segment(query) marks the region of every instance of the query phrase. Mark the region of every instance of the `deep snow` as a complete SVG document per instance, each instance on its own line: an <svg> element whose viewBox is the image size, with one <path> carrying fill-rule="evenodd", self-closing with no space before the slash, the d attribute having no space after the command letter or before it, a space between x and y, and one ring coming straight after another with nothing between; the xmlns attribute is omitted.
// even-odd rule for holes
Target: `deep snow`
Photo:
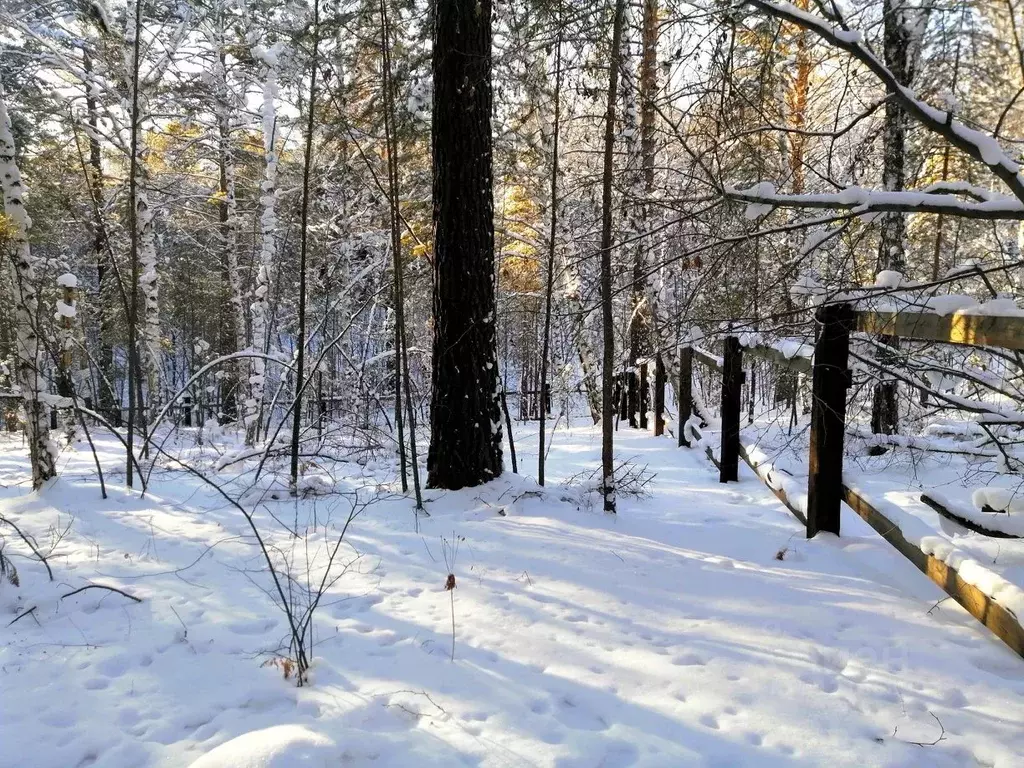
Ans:
<svg viewBox="0 0 1024 768"><path fill-rule="evenodd" d="M740 483L723 486L702 454L624 428L617 433L617 453L656 472L649 498L620 500L620 514L608 517L558 482L596 465L601 444L593 427L559 428L551 451L547 491L509 473L485 487L450 493L428 492L430 514L415 533L411 501L391 495L367 508L350 529L347 571L320 609L312 684L299 689L268 661L287 641L284 619L265 592L269 583L240 514L208 488L181 471L158 468L146 499L124 491L123 476L109 476L110 498L102 502L85 446L61 456L62 477L38 496L28 493L22 447L12 439L0 446L0 512L48 546L51 534L70 526L51 559L57 583L49 584L43 568L18 557L21 587L0 586L0 766L43 768L366 766L1017 766L1024 751L1024 663L949 600L915 569L850 512L843 518L844 536L805 540L800 526L744 466ZM260 518L277 547L294 554L296 540L285 531L300 519L345 512L345 497L321 496L296 504L266 499ZM462 537L455 569L456 646L454 663L442 538ZM333 465L337 491L386 480L373 466ZM535 471L535 433L527 426L518 433L520 468ZM89 582L117 586L143 599L139 605L101 589L60 596ZM103 441L107 468L120 466L113 442ZM38 609L9 627L8 622L34 604ZM7 554L20 551L7 529Z"/></svg>

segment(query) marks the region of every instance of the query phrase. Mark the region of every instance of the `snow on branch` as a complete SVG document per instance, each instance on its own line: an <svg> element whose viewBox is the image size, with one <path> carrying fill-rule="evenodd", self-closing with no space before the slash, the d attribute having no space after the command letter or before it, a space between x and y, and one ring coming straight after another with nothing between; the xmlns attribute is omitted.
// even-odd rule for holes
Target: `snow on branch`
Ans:
<svg viewBox="0 0 1024 768"><path fill-rule="evenodd" d="M887 191L866 189L858 186L851 186L839 192L818 194L779 194L769 182L761 182L747 189L724 188L725 197L748 204L747 218L756 218L769 212L775 207L813 209L846 209L858 214L889 212L948 214L968 218L992 220L1024 220L1024 202L1008 195L996 195L969 185L948 182L913 191ZM963 200L954 195L970 196L972 201Z"/></svg>
<svg viewBox="0 0 1024 768"><path fill-rule="evenodd" d="M802 10L786 1L772 2L768 0L744 0L749 4L775 18L786 21L813 32L831 45L848 53L861 62L882 82L904 110L926 128L942 137L952 145L974 159L984 164L1007 185L1017 199L1024 204L1024 176L1020 174L1021 166L1006 155L995 138L985 133L968 127L954 118L951 112L938 109L917 98L913 90L901 84L895 76L866 44L861 34L852 30L834 26L825 19ZM971 215L961 213L968 204L962 203L953 211L958 215Z"/></svg>

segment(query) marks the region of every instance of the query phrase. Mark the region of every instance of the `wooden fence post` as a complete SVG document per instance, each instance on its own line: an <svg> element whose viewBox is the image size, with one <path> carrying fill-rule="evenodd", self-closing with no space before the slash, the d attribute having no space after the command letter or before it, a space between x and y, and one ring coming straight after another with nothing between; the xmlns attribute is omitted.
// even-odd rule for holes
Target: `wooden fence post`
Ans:
<svg viewBox="0 0 1024 768"><path fill-rule="evenodd" d="M690 447L690 443L685 433L685 426L692 412L692 373L693 351L692 346L685 346L680 348L679 360L680 364L678 395L679 422L678 437L678 446L683 447Z"/></svg>
<svg viewBox="0 0 1024 768"><path fill-rule="evenodd" d="M633 428L638 428L637 413L639 404L638 379L635 369L631 368L626 372L627 382L627 418L629 426Z"/></svg>
<svg viewBox="0 0 1024 768"><path fill-rule="evenodd" d="M835 304L822 307L816 316L821 326L815 346L813 371L808 484L807 539L822 531L840 534L840 511L843 492L842 483L843 453L847 391L851 383L851 376L848 368L849 338L855 323L855 314L850 304Z"/></svg>
<svg viewBox="0 0 1024 768"><path fill-rule="evenodd" d="M639 394L639 428L646 430L648 427L648 412L650 403L649 390L648 363L646 360L640 363Z"/></svg>
<svg viewBox="0 0 1024 768"><path fill-rule="evenodd" d="M620 422L624 418L628 419L628 373L625 369L618 377L619 384L617 403L618 403L615 422L615 429L617 430Z"/></svg>
<svg viewBox="0 0 1024 768"><path fill-rule="evenodd" d="M654 400L653 411L654 409L654 432L655 436L663 436L665 426L664 413L665 388L666 382L665 369L662 357L659 353L655 359Z"/></svg>
<svg viewBox="0 0 1024 768"><path fill-rule="evenodd" d="M737 481L740 443L740 418L742 387L744 376L742 365L742 350L738 337L727 336L724 341L724 356L722 373L721 420L722 426L721 437L720 482Z"/></svg>

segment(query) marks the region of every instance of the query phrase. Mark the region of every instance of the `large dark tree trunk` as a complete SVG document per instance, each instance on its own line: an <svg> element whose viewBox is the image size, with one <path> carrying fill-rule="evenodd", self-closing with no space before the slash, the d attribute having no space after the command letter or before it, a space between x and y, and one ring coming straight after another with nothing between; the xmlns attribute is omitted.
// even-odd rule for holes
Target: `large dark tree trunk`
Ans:
<svg viewBox="0 0 1024 768"><path fill-rule="evenodd" d="M434 320L431 425L431 438L428 455L428 487L454 489L477 485L499 476L502 470L501 435L495 332L494 253L492 174L491 1L436 0L434 15L433 56L433 175L434 271L433 304Z"/></svg>
<svg viewBox="0 0 1024 768"><path fill-rule="evenodd" d="M901 84L909 85L912 78L912 63L910 57L911 39L903 8L903 0L883 0L884 26L883 35L885 64ZM906 120L890 89L889 98L885 105L883 144L883 186L886 191L902 191L905 187L905 160ZM906 215L898 212L888 212L881 215L878 270L892 270L902 273L906 270L905 240L906 234ZM879 434L895 434L898 428L897 382L888 378L879 382L874 389L872 413L872 432ZM895 354L879 354L882 363L891 363ZM894 348L898 345L897 339L885 337L882 341Z"/></svg>

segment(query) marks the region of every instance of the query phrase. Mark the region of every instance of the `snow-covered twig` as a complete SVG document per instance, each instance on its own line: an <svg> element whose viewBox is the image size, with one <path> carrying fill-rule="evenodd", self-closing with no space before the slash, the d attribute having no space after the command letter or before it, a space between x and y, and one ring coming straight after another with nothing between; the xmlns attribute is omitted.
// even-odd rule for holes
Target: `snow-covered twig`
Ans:
<svg viewBox="0 0 1024 768"><path fill-rule="evenodd" d="M104 589L121 595L137 603L141 603L142 599L132 595L118 588L106 585L96 584L89 584L74 590L61 596L62 600L90 589Z"/></svg>

